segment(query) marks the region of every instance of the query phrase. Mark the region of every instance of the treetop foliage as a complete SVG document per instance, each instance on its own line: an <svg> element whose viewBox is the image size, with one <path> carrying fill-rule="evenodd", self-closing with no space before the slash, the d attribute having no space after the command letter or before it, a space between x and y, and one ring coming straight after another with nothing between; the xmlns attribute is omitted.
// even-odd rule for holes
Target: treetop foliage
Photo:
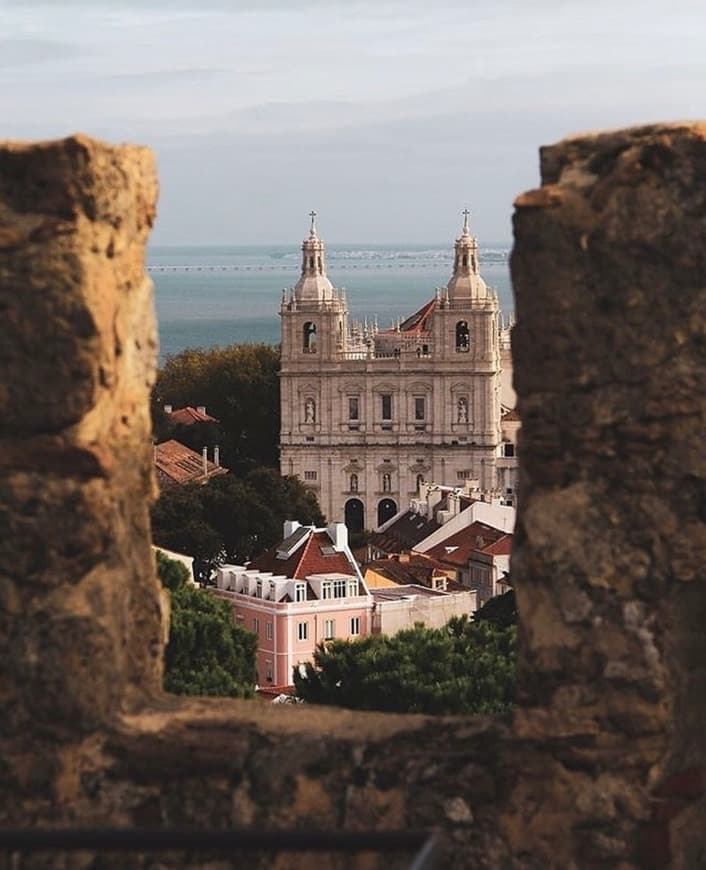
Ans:
<svg viewBox="0 0 706 870"><path fill-rule="evenodd" d="M165 654L164 690L177 694L244 697L253 697L254 691L257 638L233 623L230 605L188 582L189 574L183 565L158 552L157 557L158 574L163 585L170 591L171 611L169 640Z"/></svg>
<svg viewBox="0 0 706 870"><path fill-rule="evenodd" d="M480 608L474 613L473 618L475 622L486 620L494 623L503 629L517 624L517 609L515 593L512 589L500 595L491 598Z"/></svg>
<svg viewBox="0 0 706 870"><path fill-rule="evenodd" d="M165 488L152 511L153 535L156 545L195 556L195 572L200 580L207 580L213 567L223 562L242 564L281 540L284 519L297 519L303 524L323 525L324 519L314 495L297 477L283 477L274 469L260 467L239 478L232 474L211 479L206 485L188 485Z"/></svg>
<svg viewBox="0 0 706 870"><path fill-rule="evenodd" d="M503 628L489 621L475 622L465 616L454 618L442 629L428 628L420 624L391 636L374 635L355 641L335 640L319 644L314 654L314 662L305 664L305 677L295 667L294 680L298 696L306 702L339 706L351 709L434 714L503 713L511 709L514 695L516 628Z"/></svg>
<svg viewBox="0 0 706 870"><path fill-rule="evenodd" d="M202 349L189 349L168 357L158 374L153 394L153 424L157 440L162 441L172 437L199 451L204 444L221 446L221 462L227 468L239 472L261 465L275 467L277 463L280 422L279 368L280 356L278 348L263 344L242 344L233 346ZM166 402L175 408L204 405L208 413L220 421L219 425L206 423L172 427L163 411Z"/></svg>

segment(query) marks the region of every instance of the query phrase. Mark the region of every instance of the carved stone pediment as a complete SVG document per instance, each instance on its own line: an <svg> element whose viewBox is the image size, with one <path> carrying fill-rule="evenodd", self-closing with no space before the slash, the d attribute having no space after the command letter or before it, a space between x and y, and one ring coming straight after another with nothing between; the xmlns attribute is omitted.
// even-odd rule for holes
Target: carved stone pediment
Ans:
<svg viewBox="0 0 706 870"><path fill-rule="evenodd" d="M354 473L361 473L364 469L364 464L356 459L352 459L347 465L343 467L343 471L349 474Z"/></svg>

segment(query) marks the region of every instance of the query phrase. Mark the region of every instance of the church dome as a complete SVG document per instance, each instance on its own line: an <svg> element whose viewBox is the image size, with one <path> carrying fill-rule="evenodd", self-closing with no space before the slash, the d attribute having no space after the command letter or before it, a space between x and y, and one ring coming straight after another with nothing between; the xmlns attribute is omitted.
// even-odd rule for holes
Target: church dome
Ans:
<svg viewBox="0 0 706 870"><path fill-rule="evenodd" d="M313 210L310 214L311 222L309 234L302 244L302 267L301 276L294 288L294 294L296 302L325 302L333 300L333 286L326 274L325 245L318 235L315 222L316 214Z"/></svg>
<svg viewBox="0 0 706 870"><path fill-rule="evenodd" d="M468 221L469 213L467 208L464 212L464 222L461 235L455 242L455 254L453 274L447 285L449 302L469 303L473 301L482 301L488 297L488 291L485 282L479 273L479 264L477 240L471 235Z"/></svg>

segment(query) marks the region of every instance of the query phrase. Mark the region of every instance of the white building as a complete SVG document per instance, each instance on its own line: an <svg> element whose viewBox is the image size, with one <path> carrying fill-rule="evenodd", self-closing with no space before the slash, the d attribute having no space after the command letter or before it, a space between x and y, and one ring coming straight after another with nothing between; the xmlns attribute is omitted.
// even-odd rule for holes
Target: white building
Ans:
<svg viewBox="0 0 706 870"><path fill-rule="evenodd" d="M421 480L433 480L455 486L476 478L483 493L498 494L497 463L504 453L501 431L501 329L497 294L487 287L480 274L477 241L470 233L466 211L462 232L456 241L453 273L446 287L395 329L362 328L349 323L345 293L334 288L327 276L324 244L317 232L313 212L309 236L302 244L302 276L289 294L284 291L281 306L281 472L298 476L315 491L323 511L330 520L344 519L350 530L378 527L395 515L417 492ZM505 478L504 489L514 488Z"/></svg>

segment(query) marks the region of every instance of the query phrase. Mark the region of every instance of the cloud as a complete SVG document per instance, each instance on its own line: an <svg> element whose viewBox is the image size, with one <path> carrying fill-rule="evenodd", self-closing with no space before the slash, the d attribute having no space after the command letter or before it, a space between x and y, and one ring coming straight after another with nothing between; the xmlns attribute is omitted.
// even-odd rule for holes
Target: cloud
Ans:
<svg viewBox="0 0 706 870"><path fill-rule="evenodd" d="M73 43L26 37L17 37L13 38L0 38L0 68L10 68L20 66L27 66L51 61L71 59L85 53L81 47Z"/></svg>

